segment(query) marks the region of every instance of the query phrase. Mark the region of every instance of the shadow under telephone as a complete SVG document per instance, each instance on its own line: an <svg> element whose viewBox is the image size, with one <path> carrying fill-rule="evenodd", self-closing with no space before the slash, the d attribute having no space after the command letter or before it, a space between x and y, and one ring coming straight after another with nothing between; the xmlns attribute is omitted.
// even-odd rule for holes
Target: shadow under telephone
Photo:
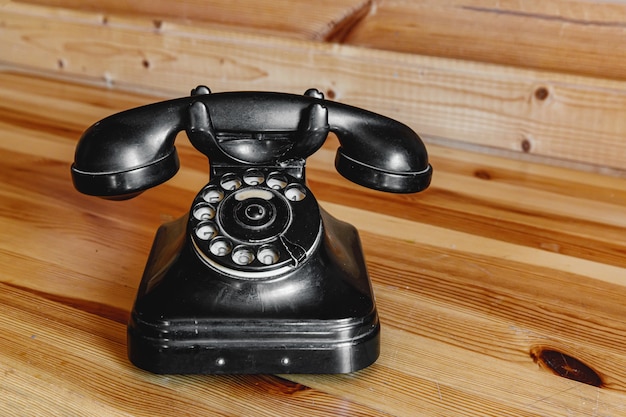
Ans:
<svg viewBox="0 0 626 417"><path fill-rule="evenodd" d="M148 105L109 116L86 130L77 147L71 174L76 188L83 193L113 199L128 199L171 178L180 168L174 142L179 131L185 130L193 146L210 159L210 182L196 195L186 216L159 227L140 285L128 327L128 357L136 366L157 373L342 373L355 371L373 363L378 358L380 327L375 303L356 228L325 213L305 183L305 159L321 147L330 131L336 134L340 142L335 161L336 170L349 180L375 190L400 193L418 192L428 187L432 173L423 142L410 128L396 121L371 112L327 100L316 90L308 90L303 96L264 92L211 93L207 87L199 86L187 97Z"/></svg>

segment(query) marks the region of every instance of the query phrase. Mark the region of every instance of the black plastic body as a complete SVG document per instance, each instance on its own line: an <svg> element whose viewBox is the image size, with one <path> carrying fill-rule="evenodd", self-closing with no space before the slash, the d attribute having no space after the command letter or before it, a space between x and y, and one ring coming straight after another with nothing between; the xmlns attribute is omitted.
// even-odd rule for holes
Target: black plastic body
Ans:
<svg viewBox="0 0 626 417"><path fill-rule="evenodd" d="M358 370L372 364L379 355L379 323L373 295L361 250L359 238L355 228L322 212L324 237L316 254L299 268L275 280L243 280L225 276L207 268L194 253L186 229L187 217L160 227L139 290L128 328L128 351L130 360L137 366L155 373L344 373Z"/></svg>
<svg viewBox="0 0 626 417"><path fill-rule="evenodd" d="M380 191L407 193L421 191L429 185L432 172L423 142L410 128L384 116L326 100L314 89L301 96L276 93L213 93L201 86L192 91L192 96L141 107L111 116L89 127L78 144L72 171L73 184L81 192L109 199L128 199L174 176L179 165L174 142L176 135L184 129L192 144L210 159L210 181L193 200L188 214L158 230L134 304L128 328L128 356L136 366L157 373L345 373L362 369L375 361L380 351L380 329L376 305L356 229L323 211L306 184L305 159L322 146L329 132L334 132L341 142L334 165L345 178Z"/></svg>

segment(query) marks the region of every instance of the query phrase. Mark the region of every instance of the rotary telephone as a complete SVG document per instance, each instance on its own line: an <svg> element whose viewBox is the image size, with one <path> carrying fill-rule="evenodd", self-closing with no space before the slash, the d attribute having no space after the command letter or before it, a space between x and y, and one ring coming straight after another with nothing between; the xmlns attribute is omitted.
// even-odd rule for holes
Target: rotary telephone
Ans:
<svg viewBox="0 0 626 417"><path fill-rule="evenodd" d="M210 159L210 182L195 196L188 214L159 228L140 284L128 326L128 355L132 364L155 373L179 374L266 373L344 373L358 370L372 364L379 355L379 320L357 230L322 210L305 182L305 159L321 147L330 131L336 134L340 142L335 161L337 171L353 182L377 190L400 193L418 192L429 186L432 171L423 142L410 128L384 116L324 99L320 92L311 88L303 96L265 92L211 93L206 86L198 86L188 97L148 105L109 116L87 129L79 141L71 171L75 188L83 193L110 199L128 199L171 178L180 167L174 143L177 134L184 129L192 145Z"/></svg>

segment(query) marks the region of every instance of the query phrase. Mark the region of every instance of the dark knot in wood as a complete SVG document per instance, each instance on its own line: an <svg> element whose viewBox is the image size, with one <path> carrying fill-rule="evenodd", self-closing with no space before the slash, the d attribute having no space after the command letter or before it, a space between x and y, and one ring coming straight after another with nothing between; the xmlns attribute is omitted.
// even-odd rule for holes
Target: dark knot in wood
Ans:
<svg viewBox="0 0 626 417"><path fill-rule="evenodd" d="M589 366L577 359L560 351L550 348L546 348L539 346L531 348L530 354L531 358L541 367L550 371L559 376L576 381L598 387L602 387L604 384L600 375Z"/></svg>

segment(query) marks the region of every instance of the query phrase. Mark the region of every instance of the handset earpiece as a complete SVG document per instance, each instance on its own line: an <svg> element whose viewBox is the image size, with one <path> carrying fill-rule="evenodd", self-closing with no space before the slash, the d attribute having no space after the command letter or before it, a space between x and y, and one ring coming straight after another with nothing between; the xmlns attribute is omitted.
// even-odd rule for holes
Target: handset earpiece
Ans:
<svg viewBox="0 0 626 417"><path fill-rule="evenodd" d="M382 191L398 193L411 193L421 191L429 186L432 173L432 169L428 161L427 151L420 137L409 127L397 121L375 113L345 105L339 105L329 109L331 130L337 135L341 146L337 151L335 162L336 169L344 177L362 186Z"/></svg>
<svg viewBox="0 0 626 417"><path fill-rule="evenodd" d="M106 118L96 123L84 132L76 148L75 161L71 169L73 182L76 189L85 194L111 199L121 199L132 198L143 191L166 181L175 175L179 168L179 161L174 143L177 133L182 129L182 118L179 109L181 103L170 101L141 107L125 111Z"/></svg>
<svg viewBox="0 0 626 417"><path fill-rule="evenodd" d="M76 189L85 194L97 196L108 199L121 200L135 197L143 191L167 181L176 174L179 168L179 161L174 143L177 134L187 126L194 124L186 110L194 96L208 95L212 92L206 86L199 86L191 91L191 97L165 101L121 112L108 117L96 123L86 130L80 139L75 154L75 160L71 168L73 182ZM202 120L194 122L201 125ZM195 113L202 117L202 112Z"/></svg>

